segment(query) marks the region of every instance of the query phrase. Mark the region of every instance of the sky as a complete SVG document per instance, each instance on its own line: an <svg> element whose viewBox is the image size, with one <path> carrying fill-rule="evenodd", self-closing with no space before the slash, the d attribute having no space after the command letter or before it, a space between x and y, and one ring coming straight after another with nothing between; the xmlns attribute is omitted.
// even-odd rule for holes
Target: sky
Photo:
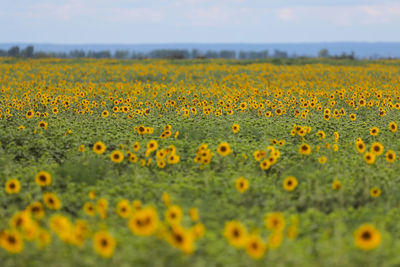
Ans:
<svg viewBox="0 0 400 267"><path fill-rule="evenodd" d="M255 43L340 42L344 41L359 42L400 42L400 0L257 0L82 0L0 0L0 43L16 43L107 44L183 43Z"/></svg>

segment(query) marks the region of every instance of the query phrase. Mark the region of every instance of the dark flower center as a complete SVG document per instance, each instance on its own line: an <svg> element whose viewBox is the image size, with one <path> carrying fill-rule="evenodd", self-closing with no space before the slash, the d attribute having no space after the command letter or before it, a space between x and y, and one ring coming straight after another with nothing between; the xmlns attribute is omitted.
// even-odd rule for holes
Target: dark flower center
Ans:
<svg viewBox="0 0 400 267"><path fill-rule="evenodd" d="M372 237L371 233L368 231L366 231L362 233L362 236L361 234L362 239L366 240L370 240Z"/></svg>

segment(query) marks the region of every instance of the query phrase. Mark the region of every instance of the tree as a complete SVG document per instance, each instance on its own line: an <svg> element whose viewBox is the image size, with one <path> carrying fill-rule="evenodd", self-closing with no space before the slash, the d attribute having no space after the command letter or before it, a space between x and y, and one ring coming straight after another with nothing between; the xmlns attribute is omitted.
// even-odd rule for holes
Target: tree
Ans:
<svg viewBox="0 0 400 267"><path fill-rule="evenodd" d="M72 50L71 52L70 50L69 57L72 58L81 58L85 57L85 51L81 50Z"/></svg>
<svg viewBox="0 0 400 267"><path fill-rule="evenodd" d="M219 53L219 57L221 58L228 59L234 59L236 56L236 51L224 50L223 50Z"/></svg>
<svg viewBox="0 0 400 267"><path fill-rule="evenodd" d="M327 58L329 57L329 53L327 49L321 49L318 53L318 57L323 58Z"/></svg>
<svg viewBox="0 0 400 267"><path fill-rule="evenodd" d="M11 47L8 51L8 56L13 57L18 57L20 54L20 50L18 46L15 46Z"/></svg>
<svg viewBox="0 0 400 267"><path fill-rule="evenodd" d="M29 58L33 58L34 54L34 48L31 44L30 46L28 46L24 49L21 51L21 56L24 57Z"/></svg>
<svg viewBox="0 0 400 267"><path fill-rule="evenodd" d="M114 58L119 59L125 59L129 58L129 51L123 50L117 50L114 55Z"/></svg>
<svg viewBox="0 0 400 267"><path fill-rule="evenodd" d="M274 54L274 56L272 57L277 58L288 58L288 56L287 52L283 51L282 51L275 49Z"/></svg>

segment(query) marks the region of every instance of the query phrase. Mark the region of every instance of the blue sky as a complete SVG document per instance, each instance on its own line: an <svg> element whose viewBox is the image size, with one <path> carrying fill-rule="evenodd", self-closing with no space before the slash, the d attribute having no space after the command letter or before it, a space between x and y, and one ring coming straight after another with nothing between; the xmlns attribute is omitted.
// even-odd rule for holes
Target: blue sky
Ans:
<svg viewBox="0 0 400 267"><path fill-rule="evenodd" d="M323 0L164 0L15 0L0 0L0 42L57 43L70 43L74 44L87 43L176 43L198 42L205 43L237 42L260 43L283 42L295 42L376 41L400 41L400 0L339 0L333 1Z"/></svg>

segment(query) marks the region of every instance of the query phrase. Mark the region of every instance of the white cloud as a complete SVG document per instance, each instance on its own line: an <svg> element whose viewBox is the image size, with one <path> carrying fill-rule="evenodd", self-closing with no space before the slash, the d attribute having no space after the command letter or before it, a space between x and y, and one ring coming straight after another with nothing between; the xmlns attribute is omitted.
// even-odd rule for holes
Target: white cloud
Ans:
<svg viewBox="0 0 400 267"><path fill-rule="evenodd" d="M277 15L280 20L285 21L291 21L295 19L295 14L294 9L290 8L281 8L277 9Z"/></svg>

